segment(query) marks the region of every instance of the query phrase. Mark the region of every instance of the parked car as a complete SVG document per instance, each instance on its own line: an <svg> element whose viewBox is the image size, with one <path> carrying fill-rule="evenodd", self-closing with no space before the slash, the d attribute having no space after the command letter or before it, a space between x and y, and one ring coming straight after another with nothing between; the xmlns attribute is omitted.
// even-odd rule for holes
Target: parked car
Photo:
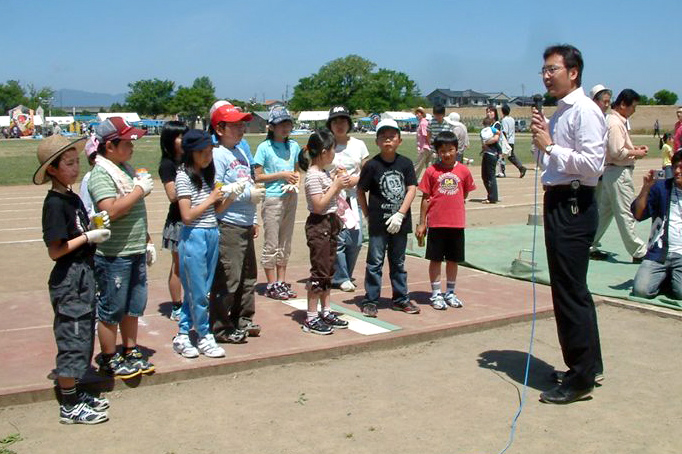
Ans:
<svg viewBox="0 0 682 454"><path fill-rule="evenodd" d="M527 120L523 119L516 119L515 122L515 131L518 132L526 132L530 129L529 128Z"/></svg>

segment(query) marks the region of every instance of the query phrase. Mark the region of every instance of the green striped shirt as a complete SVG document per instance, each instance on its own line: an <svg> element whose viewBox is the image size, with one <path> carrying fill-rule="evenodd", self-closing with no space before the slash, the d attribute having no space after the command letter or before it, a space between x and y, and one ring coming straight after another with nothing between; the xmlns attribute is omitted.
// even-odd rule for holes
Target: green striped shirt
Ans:
<svg viewBox="0 0 682 454"><path fill-rule="evenodd" d="M134 204L126 215L110 222L111 239L97 245L97 254L110 257L115 257L127 256L145 253L146 249L147 225L146 209L144 199L141 199ZM106 170L97 164L93 169L88 184L88 190L95 206L101 201L108 198L117 198L116 184ZM127 174L132 182L132 177ZM125 172L124 168L119 166Z"/></svg>

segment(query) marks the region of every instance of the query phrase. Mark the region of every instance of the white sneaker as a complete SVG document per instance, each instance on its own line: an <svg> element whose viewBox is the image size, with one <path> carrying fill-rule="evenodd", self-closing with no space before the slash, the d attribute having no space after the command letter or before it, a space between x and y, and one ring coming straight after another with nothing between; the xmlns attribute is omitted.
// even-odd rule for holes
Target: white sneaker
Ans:
<svg viewBox="0 0 682 454"><path fill-rule="evenodd" d="M219 358L225 356L225 351L222 347L218 346L212 334L208 334L200 340L198 344L198 348L201 353L208 357L213 358Z"/></svg>
<svg viewBox="0 0 682 454"><path fill-rule="evenodd" d="M196 347L193 346L190 340L188 335L184 334L179 334L174 337L173 342L173 350L177 353L181 355L186 358L195 358L199 356L199 352Z"/></svg>
<svg viewBox="0 0 682 454"><path fill-rule="evenodd" d="M437 310L443 310L447 309L447 305L444 299L442 294L439 293L439 294L430 298L430 302L432 307Z"/></svg>
<svg viewBox="0 0 682 454"><path fill-rule="evenodd" d="M340 290L344 291L345 292L354 292L356 288L354 284L349 280L347 280L340 284Z"/></svg>
<svg viewBox="0 0 682 454"><path fill-rule="evenodd" d="M463 302L458 298L456 294L452 292L448 292L444 297L444 300L446 303L448 305L455 308L459 308L463 307Z"/></svg>

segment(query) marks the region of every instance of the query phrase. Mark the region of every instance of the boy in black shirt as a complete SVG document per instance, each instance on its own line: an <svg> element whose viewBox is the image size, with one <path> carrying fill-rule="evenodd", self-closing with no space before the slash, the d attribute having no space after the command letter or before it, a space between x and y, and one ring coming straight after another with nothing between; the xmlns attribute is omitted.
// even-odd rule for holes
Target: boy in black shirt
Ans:
<svg viewBox="0 0 682 454"><path fill-rule="evenodd" d="M83 376L90 366L94 347L95 297L94 262L95 245L109 239L110 231L105 228L95 228L95 216L104 226L108 226L108 215L104 212L96 213L91 222L81 200L69 187L77 181L79 169L78 155L85 143L85 138L72 142L60 135L54 135L40 142L37 155L40 165L33 177L34 184L43 184L51 179L52 187L44 200L42 221L44 240L48 248L48 254L55 264L49 279L49 292L55 315L53 328L58 351L56 358L57 382L61 397L60 422L66 424L96 424L109 420L106 410L109 406L108 401L76 390L76 381Z"/></svg>
<svg viewBox="0 0 682 454"><path fill-rule="evenodd" d="M393 120L387 119L378 123L376 142L381 152L366 163L362 168L358 185L358 201L364 214L368 219L369 242L365 278L365 287L366 293L362 308L363 314L369 317L377 317L377 303L380 295L384 257L388 255L392 292L392 308L410 314L419 314L419 308L410 302L407 286L407 274L404 268L405 253L408 233L412 233L412 227L410 206L416 194L417 180L412 161L396 152L402 141L397 123ZM369 202L365 194L369 192Z"/></svg>

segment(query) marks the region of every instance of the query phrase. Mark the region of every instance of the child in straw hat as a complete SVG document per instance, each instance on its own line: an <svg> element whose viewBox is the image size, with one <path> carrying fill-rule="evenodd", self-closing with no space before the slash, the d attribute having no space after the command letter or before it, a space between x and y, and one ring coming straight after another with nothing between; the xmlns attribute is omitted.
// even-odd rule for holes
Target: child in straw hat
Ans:
<svg viewBox="0 0 682 454"><path fill-rule="evenodd" d="M82 201L71 189L79 174L79 154L85 143L84 138L73 143L58 134L41 141L37 154L40 165L33 177L34 184L42 184L51 180L52 186L44 200L42 221L43 237L48 249L49 256L55 263L48 282L51 301L54 311L54 333L58 351L56 358L57 382L61 399L60 412L60 422L67 424L97 424L108 420L106 409L110 406L106 399L96 397L76 389L76 381L84 376L90 366L93 354L95 313L95 284L93 260L96 244L106 241L111 234L107 228L95 228L94 222L90 221ZM108 225L107 212L97 213L103 225Z"/></svg>

